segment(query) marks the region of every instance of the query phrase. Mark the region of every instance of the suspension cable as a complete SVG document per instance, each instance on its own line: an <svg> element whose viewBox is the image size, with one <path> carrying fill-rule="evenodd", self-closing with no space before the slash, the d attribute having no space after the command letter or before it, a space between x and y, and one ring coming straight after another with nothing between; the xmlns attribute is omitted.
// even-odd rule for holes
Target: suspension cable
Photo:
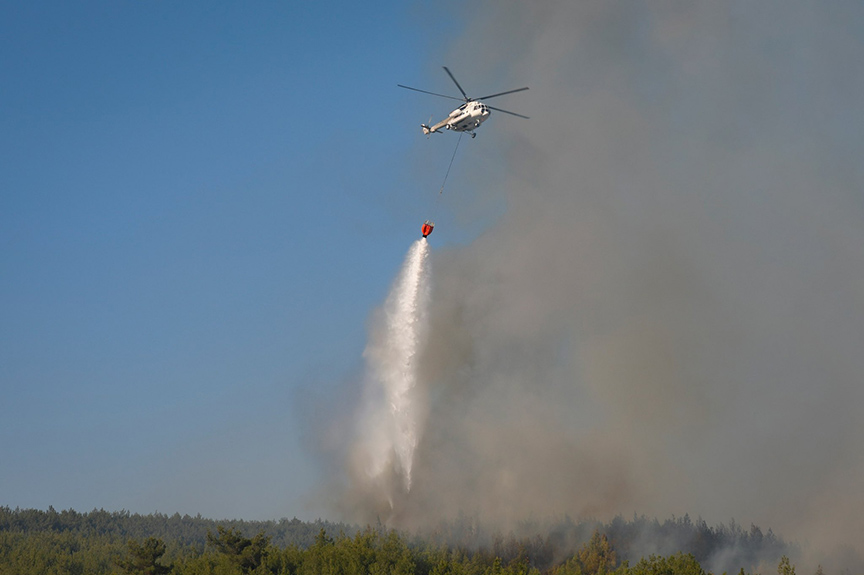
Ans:
<svg viewBox="0 0 864 575"><path fill-rule="evenodd" d="M439 195L443 193L443 190L445 185L454 161L460 143L464 132L460 132L457 142L446 173L441 187L439 191Z"/></svg>

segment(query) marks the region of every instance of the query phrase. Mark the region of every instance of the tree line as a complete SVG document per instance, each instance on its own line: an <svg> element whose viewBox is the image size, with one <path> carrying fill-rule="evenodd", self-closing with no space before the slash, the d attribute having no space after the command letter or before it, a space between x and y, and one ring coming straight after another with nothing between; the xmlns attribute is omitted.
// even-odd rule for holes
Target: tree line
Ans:
<svg viewBox="0 0 864 575"><path fill-rule="evenodd" d="M188 516L144 515L96 510L88 513L12 509L0 506L0 571L3 575L62 574L236 575L240 574L271 575L400 574L443 575L706 575L705 569L743 575L756 564L775 564L785 558L786 570L778 575L795 575L787 556L796 550L770 532L763 534L756 526L746 531L735 524L713 528L685 517L661 522L638 516L628 521L620 517L606 523L565 519L544 525L526 522L505 535L485 529L478 521L463 517L420 533L401 533L381 525L360 527L319 521L305 522L296 519L264 522L218 521ZM758 563L739 563L732 569L715 561L717 556L730 557L731 545L737 550L737 561L758 559Z"/></svg>
<svg viewBox="0 0 864 575"><path fill-rule="evenodd" d="M203 550L207 540L207 533L216 530L218 525L235 529L244 534L251 535L261 532L270 537L274 545L283 547L291 544L306 547L313 543L317 534L322 528L334 533L341 531L352 533L357 530L356 526L319 520L310 522L284 518L276 521L215 520L196 516L155 513L144 515L131 513L125 510L110 512L103 509L95 509L89 512L78 512L72 509L57 511L51 506L47 510L11 508L7 506L0 506L0 532L19 532L23 533L44 532L70 533L82 537L103 536L113 540L143 539L152 536L184 546L189 546Z"/></svg>

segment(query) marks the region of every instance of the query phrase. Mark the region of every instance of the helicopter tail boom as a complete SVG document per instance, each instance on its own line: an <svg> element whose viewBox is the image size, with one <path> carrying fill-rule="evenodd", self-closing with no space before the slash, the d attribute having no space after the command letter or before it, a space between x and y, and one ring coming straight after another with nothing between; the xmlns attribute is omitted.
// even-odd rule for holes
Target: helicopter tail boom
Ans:
<svg viewBox="0 0 864 575"><path fill-rule="evenodd" d="M446 119L436 124L431 126L425 124L421 124L421 127L425 135L428 135L432 133L440 133L441 128L449 127Z"/></svg>

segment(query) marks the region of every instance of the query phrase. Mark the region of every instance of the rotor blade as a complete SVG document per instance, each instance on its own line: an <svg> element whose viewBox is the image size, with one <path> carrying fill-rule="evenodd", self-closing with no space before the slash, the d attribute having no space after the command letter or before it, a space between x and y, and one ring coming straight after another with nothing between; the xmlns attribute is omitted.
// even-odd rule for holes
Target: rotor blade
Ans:
<svg viewBox="0 0 864 575"><path fill-rule="evenodd" d="M498 108L492 106L486 105L489 109L505 113L526 119L531 119L527 116L526 116Z"/></svg>
<svg viewBox="0 0 864 575"><path fill-rule="evenodd" d="M470 101L470 100L465 92L456 80L452 73L450 71L446 66L443 66L443 68L447 73L456 85L464 97L465 101Z"/></svg>
<svg viewBox="0 0 864 575"><path fill-rule="evenodd" d="M397 86L403 88L428 94L455 100L462 101L462 99L455 97L439 94L431 92L397 84Z"/></svg>
<svg viewBox="0 0 864 575"><path fill-rule="evenodd" d="M484 96L480 98L476 98L479 100L484 100L493 98L499 96L527 90L530 89L527 87L517 89L503 92L487 96Z"/></svg>

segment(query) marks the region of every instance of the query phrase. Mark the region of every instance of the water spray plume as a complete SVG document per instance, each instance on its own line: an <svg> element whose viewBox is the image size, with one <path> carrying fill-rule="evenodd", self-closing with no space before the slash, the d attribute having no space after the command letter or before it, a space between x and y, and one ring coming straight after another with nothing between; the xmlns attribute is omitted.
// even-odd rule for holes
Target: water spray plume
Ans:
<svg viewBox="0 0 864 575"><path fill-rule="evenodd" d="M388 472L392 470L401 477L402 487L406 493L411 487L412 462L423 417L417 395L417 356L426 327L426 310L428 303L428 243L424 237L412 245L374 326L364 354L367 366L366 388L367 410L361 419L358 439L363 455L365 472L369 479L386 482ZM392 492L386 495L392 506Z"/></svg>

